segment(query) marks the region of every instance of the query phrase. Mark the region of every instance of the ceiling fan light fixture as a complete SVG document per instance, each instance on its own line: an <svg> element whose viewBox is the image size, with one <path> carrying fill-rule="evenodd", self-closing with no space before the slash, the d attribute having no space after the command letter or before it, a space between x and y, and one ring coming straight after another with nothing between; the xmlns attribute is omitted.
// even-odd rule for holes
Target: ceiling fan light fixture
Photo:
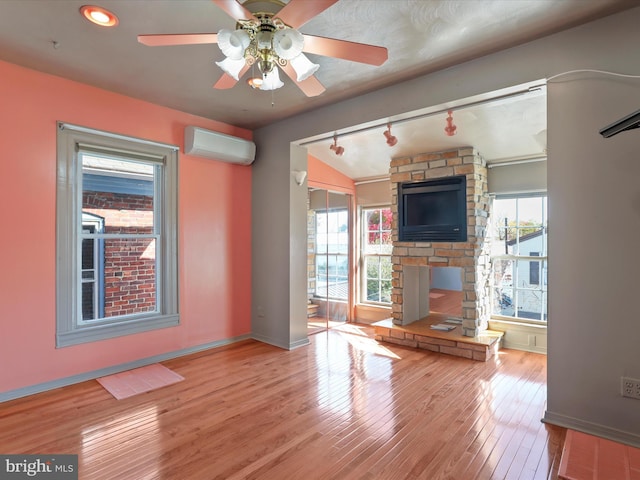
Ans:
<svg viewBox="0 0 640 480"><path fill-rule="evenodd" d="M262 84L263 86L264 81L262 77L252 77L247 80L247 84L252 87L250 88L257 89L261 89Z"/></svg>
<svg viewBox="0 0 640 480"><path fill-rule="evenodd" d="M236 81L239 80L239 75L241 71L245 66L245 62L244 58L239 59L235 60L228 57L224 60L219 62L215 62L217 66L223 70L227 74L234 78Z"/></svg>
<svg viewBox="0 0 640 480"><path fill-rule="evenodd" d="M235 60L243 59L246 48L250 45L250 38L248 33L242 29L231 31L224 29L218 32L218 45L220 49L226 57Z"/></svg>
<svg viewBox="0 0 640 480"><path fill-rule="evenodd" d="M117 16L111 12L103 8L98 6L89 5L85 5L80 8L81 14L89 21L97 25L102 26L110 27L115 26L119 23Z"/></svg>
<svg viewBox="0 0 640 480"><path fill-rule="evenodd" d="M304 54L300 54L294 58L290 60L290 63L297 75L297 81L300 82L305 80L315 73L319 69L319 65L312 63Z"/></svg>
<svg viewBox="0 0 640 480"><path fill-rule="evenodd" d="M270 90L274 90L282 87L284 84L280 79L278 71L278 68L273 68L270 72L263 76L263 82L259 89L267 91Z"/></svg>
<svg viewBox="0 0 640 480"><path fill-rule="evenodd" d="M274 50L279 57L286 60L290 60L300 55L302 52L304 44L304 37L297 30L290 28L278 29L273 35L272 41Z"/></svg>
<svg viewBox="0 0 640 480"><path fill-rule="evenodd" d="M256 45L258 50L262 50L266 49L271 50L272 48L272 40L273 34L270 29L264 29L257 32L256 37Z"/></svg>

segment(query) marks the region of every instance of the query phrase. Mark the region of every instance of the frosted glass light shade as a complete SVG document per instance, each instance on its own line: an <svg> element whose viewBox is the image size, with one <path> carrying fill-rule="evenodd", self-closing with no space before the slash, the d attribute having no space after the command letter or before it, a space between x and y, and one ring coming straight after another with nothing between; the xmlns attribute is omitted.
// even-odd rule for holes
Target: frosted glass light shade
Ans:
<svg viewBox="0 0 640 480"><path fill-rule="evenodd" d="M238 60L244 57L244 53L250 42L249 34L243 30L238 30L232 31L224 29L218 32L217 37L217 42L220 49L226 57L234 60Z"/></svg>
<svg viewBox="0 0 640 480"><path fill-rule="evenodd" d="M282 87L284 84L279 77L278 68L274 67L269 73L265 75L263 83L260 87L261 90L274 90Z"/></svg>
<svg viewBox="0 0 640 480"><path fill-rule="evenodd" d="M220 62L215 62L223 71L232 77L236 80L239 80L239 74L245 65L245 61L243 57L242 59L236 60L230 58L226 58L226 59Z"/></svg>
<svg viewBox="0 0 640 480"><path fill-rule="evenodd" d="M290 63L297 75L297 81L300 82L305 80L312 75L319 69L319 65L311 62L304 54L301 54L296 57L290 60Z"/></svg>
<svg viewBox="0 0 640 480"><path fill-rule="evenodd" d="M278 56L286 60L290 60L296 57L302 53L304 41L303 35L296 30L291 28L284 28L286 29L277 30L273 36L273 47Z"/></svg>

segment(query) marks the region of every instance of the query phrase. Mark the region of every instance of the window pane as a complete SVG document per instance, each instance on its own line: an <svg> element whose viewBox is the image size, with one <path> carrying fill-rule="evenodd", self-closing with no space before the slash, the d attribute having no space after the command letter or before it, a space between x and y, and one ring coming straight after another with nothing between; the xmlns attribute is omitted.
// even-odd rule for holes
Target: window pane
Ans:
<svg viewBox="0 0 640 480"><path fill-rule="evenodd" d="M373 279L377 280L379 277L379 257L365 257L365 267L367 279Z"/></svg>
<svg viewBox="0 0 640 480"><path fill-rule="evenodd" d="M380 209L364 210L364 217L365 221L364 224L365 232L363 246L365 254L391 254L392 248L391 224L392 216L391 211L388 207L387 209Z"/></svg>
<svg viewBox="0 0 640 480"><path fill-rule="evenodd" d="M378 231L380 224L380 210L365 210L365 227L367 231Z"/></svg>
<svg viewBox="0 0 640 480"><path fill-rule="evenodd" d="M82 283L82 315L85 320L95 319L95 304L94 300L95 290L95 283L92 282L88 283Z"/></svg>
<svg viewBox="0 0 640 480"><path fill-rule="evenodd" d="M520 226L529 225L536 225L540 226L543 225L543 197L531 197L527 198L518 198L518 222Z"/></svg>
<svg viewBox="0 0 640 480"><path fill-rule="evenodd" d="M518 290L516 294L518 299L516 299L518 308L516 317L537 320L541 320L542 305L543 297L541 291L531 290Z"/></svg>
<svg viewBox="0 0 640 480"><path fill-rule="evenodd" d="M369 301L380 302L380 283L376 280L368 280L367 283L366 299Z"/></svg>
<svg viewBox="0 0 640 480"><path fill-rule="evenodd" d="M104 219L104 233L119 233L150 234L154 233L154 166L131 161L101 157L91 156L84 154L82 158L82 208L84 213L89 213Z"/></svg>
<svg viewBox="0 0 640 480"><path fill-rule="evenodd" d="M380 302L391 303L391 288L392 268L391 257L380 257L380 291L381 295Z"/></svg>
<svg viewBox="0 0 640 480"><path fill-rule="evenodd" d="M104 316L109 317L156 311L156 279L155 238L141 238L139 239L113 239L105 240L104 257Z"/></svg>
<svg viewBox="0 0 640 480"><path fill-rule="evenodd" d="M497 259L493 259L493 280L494 288L493 303L494 313L501 315L513 316L515 311L514 307L513 288L513 282L515 274L514 264L511 260Z"/></svg>
<svg viewBox="0 0 640 480"><path fill-rule="evenodd" d="M327 246L328 239L326 234L317 233L316 238L316 253L321 254L327 253L328 249L328 244Z"/></svg>
<svg viewBox="0 0 640 480"><path fill-rule="evenodd" d="M94 248L95 240L93 239L83 239L82 242L81 265L82 270L92 270L96 268L94 256L95 252Z"/></svg>

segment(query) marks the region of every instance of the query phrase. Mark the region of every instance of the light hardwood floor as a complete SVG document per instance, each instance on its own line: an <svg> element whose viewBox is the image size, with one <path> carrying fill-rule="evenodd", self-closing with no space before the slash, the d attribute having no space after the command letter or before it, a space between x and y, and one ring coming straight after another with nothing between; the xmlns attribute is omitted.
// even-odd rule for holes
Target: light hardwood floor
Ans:
<svg viewBox="0 0 640 480"><path fill-rule="evenodd" d="M0 404L0 453L78 453L80 479L137 480L145 479L198 480L223 479L385 479L519 479L528 480L556 478L565 430L540 423L546 403L546 356L507 349L486 363L374 342L371 328L349 324L310 337L311 345L290 352L251 340L162 363L186 378L182 382L118 402L95 381L88 382Z"/></svg>

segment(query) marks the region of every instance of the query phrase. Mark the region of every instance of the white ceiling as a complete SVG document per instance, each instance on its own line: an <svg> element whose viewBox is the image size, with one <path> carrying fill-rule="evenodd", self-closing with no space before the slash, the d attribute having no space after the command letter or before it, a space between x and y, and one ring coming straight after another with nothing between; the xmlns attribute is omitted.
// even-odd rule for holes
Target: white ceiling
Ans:
<svg viewBox="0 0 640 480"><path fill-rule="evenodd" d="M414 112L365 125L361 125L344 132L337 132L337 144L345 149L342 156L338 156L328 147L333 144L332 133L303 142L311 154L351 178L359 180L387 176L391 159L422 153L434 152L472 146L490 163L546 157L546 83L542 80L473 98ZM395 146L388 147L384 133L390 120L392 133L399 140ZM455 134L449 137L446 132L448 111L452 111L452 123L456 127Z"/></svg>
<svg viewBox="0 0 640 480"><path fill-rule="evenodd" d="M90 2L108 8L119 16L119 25L111 30L96 26L83 19L78 10L87 0L0 0L0 59L190 113L251 129L401 81L451 66L638 5L632 0L341 0L298 29L303 33L387 47L390 59L379 67L308 54L321 67L315 75L327 90L318 97L308 98L283 74L284 87L271 93L253 90L242 80L228 91L211 88L223 72L213 63L224 58L216 45L149 47L137 43L137 34L168 33L213 33L223 28L234 29L235 21L209 0L98 0ZM472 144L490 161L541 154L542 146L534 137L546 128L545 94L536 94L455 110L456 136L444 136L447 112L410 121L405 118L424 112L408 112L391 130L400 142L391 149L384 142L382 127L339 138L346 154L338 158L328 149L331 140L309 145L309 152L353 178L360 179L387 174L388 158ZM244 5L251 10L264 7L265 1L248 0ZM455 105L432 108L435 112Z"/></svg>

